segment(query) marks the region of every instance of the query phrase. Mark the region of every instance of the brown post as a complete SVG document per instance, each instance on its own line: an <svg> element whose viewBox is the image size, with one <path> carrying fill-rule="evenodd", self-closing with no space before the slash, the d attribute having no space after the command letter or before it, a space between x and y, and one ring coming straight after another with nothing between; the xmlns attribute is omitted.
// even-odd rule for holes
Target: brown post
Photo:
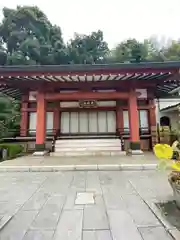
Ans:
<svg viewBox="0 0 180 240"><path fill-rule="evenodd" d="M124 126L123 115L123 109L119 106L117 106L116 111L116 123L117 129L119 133L123 131Z"/></svg>
<svg viewBox="0 0 180 240"><path fill-rule="evenodd" d="M151 136L151 147L154 147L155 144L159 142L160 142L159 125L157 125L156 118L156 108L154 100L150 99L152 100L149 100L149 125Z"/></svg>
<svg viewBox="0 0 180 240"><path fill-rule="evenodd" d="M56 102L55 103L54 109L53 120L53 128L54 134L58 133L56 132L60 130L60 102L58 101Z"/></svg>
<svg viewBox="0 0 180 240"><path fill-rule="evenodd" d="M21 109L21 114L20 129L20 136L22 137L26 137L28 132L28 98L26 96L22 96Z"/></svg>
<svg viewBox="0 0 180 240"><path fill-rule="evenodd" d="M154 101L155 100L150 100L149 103L150 108L149 109L149 121L150 127L155 127L156 125L156 107Z"/></svg>

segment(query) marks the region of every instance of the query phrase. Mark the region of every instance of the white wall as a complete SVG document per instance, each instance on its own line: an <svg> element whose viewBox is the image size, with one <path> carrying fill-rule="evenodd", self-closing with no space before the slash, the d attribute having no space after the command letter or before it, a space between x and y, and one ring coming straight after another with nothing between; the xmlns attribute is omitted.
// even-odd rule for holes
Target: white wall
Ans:
<svg viewBox="0 0 180 240"><path fill-rule="evenodd" d="M160 118L164 116L166 116L170 118L171 125L172 129L177 129L178 125L178 112L177 110L165 111L160 111L163 109L177 104L180 103L180 99L178 98L174 99L171 98L167 99L159 99L159 104L157 99L155 100L156 110L157 123L160 123Z"/></svg>
<svg viewBox="0 0 180 240"><path fill-rule="evenodd" d="M160 115L161 117L165 116L169 117L172 130L177 130L178 128L178 111L174 111L170 112L164 112L163 114L163 111Z"/></svg>
<svg viewBox="0 0 180 240"><path fill-rule="evenodd" d="M172 99L173 98L169 98L165 99L159 99L159 107L161 111L163 108L166 108L177 104L180 103L180 98ZM156 98L156 104L158 107L158 101Z"/></svg>
<svg viewBox="0 0 180 240"><path fill-rule="evenodd" d="M177 104L180 103L180 98L173 99L171 98L167 98L165 99L155 99L156 111L156 115L157 123L161 122L160 121L160 118L163 116L169 116L166 114L172 114L170 113L163 113L161 110L163 109Z"/></svg>

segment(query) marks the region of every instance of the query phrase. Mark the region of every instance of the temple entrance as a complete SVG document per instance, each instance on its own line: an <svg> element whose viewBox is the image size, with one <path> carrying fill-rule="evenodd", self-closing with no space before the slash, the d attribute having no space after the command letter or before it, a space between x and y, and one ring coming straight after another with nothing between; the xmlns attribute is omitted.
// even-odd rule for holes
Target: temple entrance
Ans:
<svg viewBox="0 0 180 240"><path fill-rule="evenodd" d="M61 134L68 135L95 135L114 134L115 136L116 130L116 115L114 111L81 111L79 112L62 112L61 115Z"/></svg>

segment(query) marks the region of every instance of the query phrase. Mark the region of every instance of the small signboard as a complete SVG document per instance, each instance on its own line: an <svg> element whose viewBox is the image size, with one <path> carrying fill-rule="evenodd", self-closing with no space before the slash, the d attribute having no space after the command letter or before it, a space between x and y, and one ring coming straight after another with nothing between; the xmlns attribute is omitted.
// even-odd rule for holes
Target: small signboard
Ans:
<svg viewBox="0 0 180 240"><path fill-rule="evenodd" d="M95 100L81 100L83 101L79 101L79 106L82 108L93 108L97 107L97 101Z"/></svg>
<svg viewBox="0 0 180 240"><path fill-rule="evenodd" d="M136 89L137 97L139 99L147 99L147 89Z"/></svg>

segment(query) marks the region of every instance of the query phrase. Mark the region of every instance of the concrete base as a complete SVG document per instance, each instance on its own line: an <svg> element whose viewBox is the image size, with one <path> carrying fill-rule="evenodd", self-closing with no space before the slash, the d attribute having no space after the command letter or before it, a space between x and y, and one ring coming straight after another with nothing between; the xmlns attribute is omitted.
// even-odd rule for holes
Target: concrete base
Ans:
<svg viewBox="0 0 180 240"><path fill-rule="evenodd" d="M105 151L88 151L90 150L82 151L74 151L76 150L72 151L53 152L50 153L50 156L57 157L63 157L67 156L65 157L85 156L125 156L126 154L126 152L124 151L107 151L109 150Z"/></svg>
<svg viewBox="0 0 180 240"><path fill-rule="evenodd" d="M48 151L36 151L31 155L36 156L43 156L48 155Z"/></svg>
<svg viewBox="0 0 180 240"><path fill-rule="evenodd" d="M53 172L72 171L135 171L156 170L158 165L157 163L143 164L128 164L122 163L124 164L96 164L74 165L42 165L22 166L0 166L0 172ZM40 158L34 159L37 163L39 159Z"/></svg>
<svg viewBox="0 0 180 240"><path fill-rule="evenodd" d="M143 151L141 150L131 150L131 149L127 152L131 155L143 155Z"/></svg>

